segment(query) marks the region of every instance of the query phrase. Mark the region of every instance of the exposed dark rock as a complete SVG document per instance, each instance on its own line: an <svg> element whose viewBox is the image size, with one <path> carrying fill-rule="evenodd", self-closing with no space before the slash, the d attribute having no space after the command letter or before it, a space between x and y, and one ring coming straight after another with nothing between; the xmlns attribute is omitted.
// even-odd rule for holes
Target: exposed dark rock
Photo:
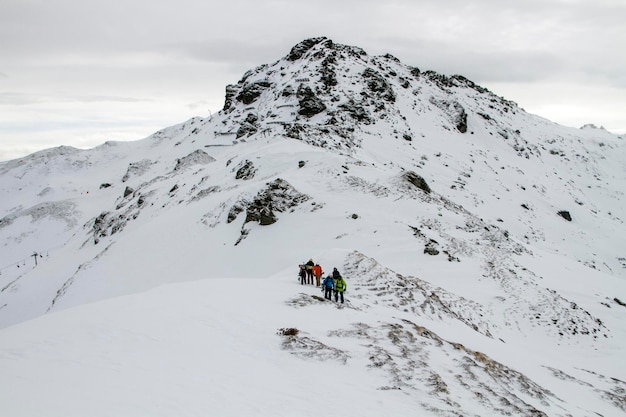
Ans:
<svg viewBox="0 0 626 417"><path fill-rule="evenodd" d="M284 127L284 133L287 137L295 139L299 139L301 140L302 138L301 134L305 132L305 128L301 124L295 123L289 123L291 124L286 124L282 127Z"/></svg>
<svg viewBox="0 0 626 417"><path fill-rule="evenodd" d="M370 91L374 93L379 97L389 102L395 102L396 96L391 85L387 82L386 78L377 71L372 68L366 68L362 74L363 78L366 80L366 84Z"/></svg>
<svg viewBox="0 0 626 417"><path fill-rule="evenodd" d="M140 208L145 202L144 196L141 196L138 201L136 207L132 207L122 213L118 212L108 212L110 211L103 212L95 219L92 228L93 239L94 244L98 244L101 238L109 236L121 232L129 221L136 219L139 215L138 207Z"/></svg>
<svg viewBox="0 0 626 417"><path fill-rule="evenodd" d="M332 48L332 41L331 41L325 37L318 37L314 38L307 39L299 43L293 47L289 53L286 58L289 61L295 61L303 57L305 53L318 44L324 41L329 41Z"/></svg>
<svg viewBox="0 0 626 417"><path fill-rule="evenodd" d="M338 83L334 66L336 63L336 52L332 51L334 52L330 54L323 60L319 71L321 75L320 79L324 86L326 91L330 91L332 87L338 84Z"/></svg>
<svg viewBox="0 0 626 417"><path fill-rule="evenodd" d="M347 103L339 105L339 109L346 111L352 118L358 121L366 124L370 124L371 120L370 116L368 112L362 105L355 102L354 100L350 99L351 100Z"/></svg>
<svg viewBox="0 0 626 417"><path fill-rule="evenodd" d="M236 179L240 179L247 180L252 179L255 175L257 170L252 162L247 160L238 165L238 168L235 177Z"/></svg>
<svg viewBox="0 0 626 417"><path fill-rule="evenodd" d="M424 178L412 171L407 171L401 176L416 187L428 194L431 193L431 190Z"/></svg>
<svg viewBox="0 0 626 417"><path fill-rule="evenodd" d="M572 220L572 218L569 212L567 211L558 211L560 212L556 213L564 219L571 222Z"/></svg>
<svg viewBox="0 0 626 417"><path fill-rule="evenodd" d="M481 93L485 93L489 92L489 90L476 84L472 81L461 75L456 75L450 76L450 83L458 87L466 87L471 88Z"/></svg>
<svg viewBox="0 0 626 417"><path fill-rule="evenodd" d="M111 184L109 183L102 183L99 188L101 189L106 188L112 187L111 186Z"/></svg>
<svg viewBox="0 0 626 417"><path fill-rule="evenodd" d="M249 83L244 85L239 93L236 97L237 100L247 105L252 103L267 89L271 87L271 83L264 80Z"/></svg>
<svg viewBox="0 0 626 417"><path fill-rule="evenodd" d="M297 95L299 102L300 108L298 112L300 114L307 117L311 117L326 110L326 107L322 101L322 100L317 97L310 87L302 85L301 84L297 91Z"/></svg>
<svg viewBox="0 0 626 417"><path fill-rule="evenodd" d="M438 249L438 242L434 240L431 239L425 246L424 251L425 254L428 254L434 256L438 255L440 253Z"/></svg>
<svg viewBox="0 0 626 417"><path fill-rule="evenodd" d="M304 167L306 163L306 162L301 160L300 162L299 160L298 167L300 168Z"/></svg>
<svg viewBox="0 0 626 417"><path fill-rule="evenodd" d="M276 212L284 212L310 199L310 197L299 192L283 179L278 178L272 182L267 184L267 187L258 194L248 207L246 217L245 223L252 221L257 221L262 225L269 225L277 222Z"/></svg>
<svg viewBox="0 0 626 417"><path fill-rule="evenodd" d="M127 186L123 194L124 199L125 198L134 193L134 190L130 187Z"/></svg>
<svg viewBox="0 0 626 417"><path fill-rule="evenodd" d="M443 250L443 253L447 255L448 257L448 261L451 262L460 262L460 259L457 257L453 255L448 251L447 250Z"/></svg>
<svg viewBox="0 0 626 417"><path fill-rule="evenodd" d="M442 88L446 88L453 87L454 85L449 77L431 70L422 73L424 76L432 81L437 85Z"/></svg>
<svg viewBox="0 0 626 417"><path fill-rule="evenodd" d="M278 178L268 184L257 194L252 201L239 201L231 208L228 215L227 222L230 223L236 219L239 213L246 210L246 218L243 225L249 222L259 222L260 225L270 225L278 221L276 213L282 213L295 207L310 199L310 197L299 192L285 180Z"/></svg>
<svg viewBox="0 0 626 417"><path fill-rule="evenodd" d="M237 139L244 136L248 136L253 134L258 131L258 118L254 113L249 113L246 118L241 124L236 134Z"/></svg>
<svg viewBox="0 0 626 417"><path fill-rule="evenodd" d="M296 328L282 328L278 330L277 334L283 336L297 336L299 332L300 331Z"/></svg>
<svg viewBox="0 0 626 417"><path fill-rule="evenodd" d="M229 212L227 216L227 223L230 223L234 221L238 216L241 212L245 211L246 207L246 203L245 201L241 201L234 204L229 211Z"/></svg>
<svg viewBox="0 0 626 417"><path fill-rule="evenodd" d="M288 85L283 89L282 94L283 97L288 97L294 94L295 94L295 92L292 86Z"/></svg>
<svg viewBox="0 0 626 417"><path fill-rule="evenodd" d="M227 85L225 89L226 90L224 107L223 108L224 111L228 111L232 106L234 102L236 96L240 89L240 86L236 85Z"/></svg>
<svg viewBox="0 0 626 417"><path fill-rule="evenodd" d="M453 123L459 132L463 133L467 133L467 115L464 108L461 104L456 101L448 100L438 100L431 96L430 102L443 111L451 122Z"/></svg>
<svg viewBox="0 0 626 417"><path fill-rule="evenodd" d="M387 53L382 57L388 60L395 61L393 62L399 63L401 62L398 58L389 53Z"/></svg>

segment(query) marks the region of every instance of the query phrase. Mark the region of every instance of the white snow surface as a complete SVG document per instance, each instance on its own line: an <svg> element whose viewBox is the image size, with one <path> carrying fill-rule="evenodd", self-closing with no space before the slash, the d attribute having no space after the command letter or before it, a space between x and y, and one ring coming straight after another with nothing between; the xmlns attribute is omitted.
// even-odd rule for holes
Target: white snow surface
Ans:
<svg viewBox="0 0 626 417"><path fill-rule="evenodd" d="M298 44L289 56L249 71L236 86L228 86L225 109L208 119L195 118L133 143L108 142L90 151L61 147L0 164L0 396L0 415L19 416L446 416L617 416L626 414L626 226L626 149L623 138L593 127L569 129L533 115L461 77L447 77L406 66L390 56L372 57L359 49L316 39ZM346 304L325 300L319 288L298 283L297 266L312 257L328 273L336 266L347 280ZM325 108L304 115L307 85ZM408 181L420 175L430 187L430 194ZM571 222L556 213L568 211Z"/></svg>

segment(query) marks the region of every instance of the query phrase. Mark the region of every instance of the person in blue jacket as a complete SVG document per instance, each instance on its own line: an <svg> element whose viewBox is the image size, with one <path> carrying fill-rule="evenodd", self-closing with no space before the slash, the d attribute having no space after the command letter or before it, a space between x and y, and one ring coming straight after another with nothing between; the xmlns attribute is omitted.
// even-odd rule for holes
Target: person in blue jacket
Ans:
<svg viewBox="0 0 626 417"><path fill-rule="evenodd" d="M334 280L332 276L328 275L324 280L322 283L322 286L324 290L324 297L329 300L333 299L332 298L332 293L335 287Z"/></svg>

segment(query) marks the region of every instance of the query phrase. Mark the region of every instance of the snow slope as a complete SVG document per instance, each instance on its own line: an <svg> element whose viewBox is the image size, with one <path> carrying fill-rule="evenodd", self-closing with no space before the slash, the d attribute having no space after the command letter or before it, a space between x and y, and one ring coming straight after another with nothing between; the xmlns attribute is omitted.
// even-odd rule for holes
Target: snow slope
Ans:
<svg viewBox="0 0 626 417"><path fill-rule="evenodd" d="M62 147L0 164L0 190L8 197L0 202L0 314L1 408L11 415L382 415L486 415L611 416L625 413L626 368L624 364L626 278L624 210L625 150L623 139L592 127L571 130L530 114L460 76L448 77L404 65L392 56L370 57L362 50L318 38L300 42L281 60L249 71L236 85L227 86L224 110L208 119L195 118L134 143L110 143L85 151ZM348 280L348 302L344 307L324 300L319 289L296 282L297 264L312 257L328 272L337 266ZM288 336L279 329L298 329Z"/></svg>

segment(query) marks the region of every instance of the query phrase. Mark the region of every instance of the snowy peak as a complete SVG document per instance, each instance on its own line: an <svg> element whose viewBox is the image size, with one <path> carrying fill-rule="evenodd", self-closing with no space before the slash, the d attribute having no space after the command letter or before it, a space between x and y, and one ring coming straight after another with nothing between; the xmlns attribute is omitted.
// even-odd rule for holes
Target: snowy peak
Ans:
<svg viewBox="0 0 626 417"><path fill-rule="evenodd" d="M337 44L326 38L307 39L294 47L286 57L270 65L263 65L246 73L237 84L227 86L224 112L230 116L223 122L229 127L222 134L233 133L237 139L247 137L257 132L280 133L292 138L308 140L321 146L334 146L344 150L359 142L354 132L378 121L401 125L401 135L404 140L413 140L415 134L409 125L401 121L407 117L407 112L418 113L433 110L441 117L444 128L467 133L468 104L461 103L472 96L475 102L492 109L475 112L487 120L491 120L495 102L500 113L517 111L515 104L499 98L487 90L460 76L447 77L431 71L422 72L417 68L404 65L396 58L388 54L380 57L371 57L359 48ZM327 139L333 135L343 138L342 143L335 143ZM305 139L311 135L316 136L317 140ZM462 93L466 97L456 98Z"/></svg>

